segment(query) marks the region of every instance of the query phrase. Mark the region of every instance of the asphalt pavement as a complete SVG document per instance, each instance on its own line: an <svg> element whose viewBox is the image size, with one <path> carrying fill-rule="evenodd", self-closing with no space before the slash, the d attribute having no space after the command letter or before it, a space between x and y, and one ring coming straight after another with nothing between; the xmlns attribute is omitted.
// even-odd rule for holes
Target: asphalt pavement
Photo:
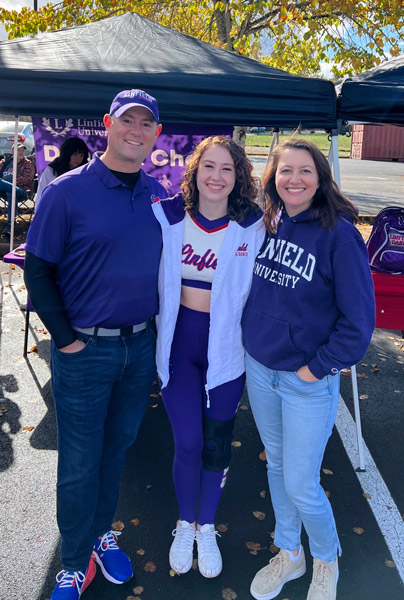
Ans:
<svg viewBox="0 0 404 600"><path fill-rule="evenodd" d="M246 395L238 412L231 469L216 521L222 531L219 541L224 565L222 574L214 579L204 579L195 568L183 576L174 575L169 571L168 554L177 515L176 503L171 474L173 452L172 433L156 385L151 391L150 402L136 442L128 453L116 517L124 526L120 544L133 560L136 580L120 586L107 583L100 572L83 595L83 600L171 600L250 599L249 588L252 577L270 559L274 518L268 492L265 463L259 456L262 449ZM375 330L368 353L357 367L363 434L365 445L365 472L358 472L359 462L353 416L351 376L341 376L341 396L337 422L326 451L322 467L322 484L329 494L334 511L343 551L340 562L339 600L404 600L404 481L403 474L404 452L402 437L404 418L404 340L398 331ZM55 419L49 371L50 339L34 312L31 316L27 360L22 357L26 294L20 269L14 269L9 287L10 266L0 262L0 271L4 285L0 310L0 483L0 600L49 600L59 568L58 548L59 538L55 517L56 449ZM310 558L306 575L283 588L278 600L305 600L311 577ZM366 184L361 192L372 195L373 184ZM402 178L404 166L393 163L381 163L400 168ZM350 161L357 168L367 161ZM259 545L251 553L249 541ZM302 541L309 558L306 536ZM373 172L380 164L371 162ZM376 208L380 210L382 200L378 199ZM253 515L262 512L262 520ZM389 200L396 192L388 192Z"/></svg>

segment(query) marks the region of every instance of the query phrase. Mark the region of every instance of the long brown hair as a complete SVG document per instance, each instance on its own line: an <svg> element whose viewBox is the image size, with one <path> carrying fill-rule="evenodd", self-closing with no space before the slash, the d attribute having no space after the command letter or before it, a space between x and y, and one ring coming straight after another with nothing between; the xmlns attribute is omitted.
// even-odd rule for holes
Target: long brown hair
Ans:
<svg viewBox="0 0 404 600"><path fill-rule="evenodd" d="M257 213L258 209L256 202L260 187L260 183L258 178L252 176L253 167L242 148L231 139L223 136L211 136L201 141L195 149L188 163L184 173L181 189L185 204L185 209L190 211L193 216L196 216L199 200L199 195L197 187L197 173L199 164L202 156L205 151L212 146L220 146L228 150L234 162L235 168L235 184L233 189L229 196L227 214L230 219L238 222L244 219L251 210Z"/></svg>
<svg viewBox="0 0 404 600"><path fill-rule="evenodd" d="M267 230L272 233L276 231L278 215L283 206L283 202L276 189L275 181L277 169L281 155L287 149L305 150L311 155L316 168L319 180L319 186L312 200L310 209L312 220L320 220L322 228L332 229L336 226L337 218L342 215L346 215L355 223L359 222L358 211L352 202L341 192L333 179L330 166L325 156L314 144L306 139L291 138L285 141L274 150L270 163L265 169L262 182L263 186L264 220Z"/></svg>

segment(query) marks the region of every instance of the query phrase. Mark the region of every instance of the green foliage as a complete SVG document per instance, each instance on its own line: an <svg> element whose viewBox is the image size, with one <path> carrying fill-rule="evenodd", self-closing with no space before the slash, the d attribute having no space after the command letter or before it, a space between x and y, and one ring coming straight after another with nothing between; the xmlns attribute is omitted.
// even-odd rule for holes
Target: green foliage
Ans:
<svg viewBox="0 0 404 600"><path fill-rule="evenodd" d="M311 75L320 73L320 63L329 61L333 75L340 76L365 70L385 60L388 55L395 56L402 52L404 35L404 0L283 0L66 0L54 5L48 4L36 12L32 9L25 7L19 12L0 9L0 20L12 38L78 25L132 11L180 32L204 41L262 61L273 66L297 73Z"/></svg>

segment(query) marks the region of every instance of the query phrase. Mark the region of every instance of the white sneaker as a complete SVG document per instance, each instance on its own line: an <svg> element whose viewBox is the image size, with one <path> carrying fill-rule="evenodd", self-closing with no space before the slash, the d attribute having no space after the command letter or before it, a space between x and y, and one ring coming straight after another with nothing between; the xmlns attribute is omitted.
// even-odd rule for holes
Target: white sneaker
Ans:
<svg viewBox="0 0 404 600"><path fill-rule="evenodd" d="M177 573L182 574L186 573L191 569L193 558L193 549L195 537L195 526L184 520L178 521L176 529L173 530L172 535L174 536L174 540L170 548L169 555L169 561L171 569Z"/></svg>
<svg viewBox="0 0 404 600"><path fill-rule="evenodd" d="M198 553L198 567L200 572L204 577L211 578L215 577L220 574L222 567L222 558L216 540L216 536L220 535L215 529L214 524L204 524L200 530L196 530L196 537Z"/></svg>

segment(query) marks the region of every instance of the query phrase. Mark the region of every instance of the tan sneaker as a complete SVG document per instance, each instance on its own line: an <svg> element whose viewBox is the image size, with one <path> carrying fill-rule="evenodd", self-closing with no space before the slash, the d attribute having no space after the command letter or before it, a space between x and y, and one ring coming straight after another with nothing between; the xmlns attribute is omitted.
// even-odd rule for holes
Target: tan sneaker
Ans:
<svg viewBox="0 0 404 600"><path fill-rule="evenodd" d="M281 591L285 583L298 578L305 574L306 570L306 565L304 551L301 547L301 555L298 561L295 562L291 560L289 554L285 550L281 549L277 555L269 561L269 564L258 571L253 580L250 589L251 595L257 600L270 600L276 597Z"/></svg>
<svg viewBox="0 0 404 600"><path fill-rule="evenodd" d="M309 590L307 600L336 600L336 592L339 573L338 568L338 559L333 563L326 562L316 558L313 558L313 578Z"/></svg>

